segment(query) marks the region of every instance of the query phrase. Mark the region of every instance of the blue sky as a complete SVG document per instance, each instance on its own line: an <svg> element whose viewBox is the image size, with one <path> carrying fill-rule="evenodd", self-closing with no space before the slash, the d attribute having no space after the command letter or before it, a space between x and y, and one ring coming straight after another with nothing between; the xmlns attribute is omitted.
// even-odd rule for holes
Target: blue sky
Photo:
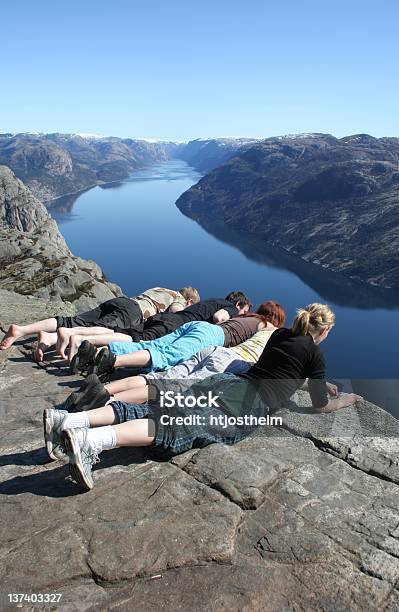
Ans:
<svg viewBox="0 0 399 612"><path fill-rule="evenodd" d="M328 132L338 136L362 132L378 136L399 136L399 113L398 44L399 2L395 0L283 0L279 1L259 0L149 0L145 3L134 0L71 0L61 3L54 0L14 0L1 6L0 73L2 92L0 99L0 131L89 132L108 135L186 140L198 137L223 136L250 136L259 137L298 132Z"/></svg>

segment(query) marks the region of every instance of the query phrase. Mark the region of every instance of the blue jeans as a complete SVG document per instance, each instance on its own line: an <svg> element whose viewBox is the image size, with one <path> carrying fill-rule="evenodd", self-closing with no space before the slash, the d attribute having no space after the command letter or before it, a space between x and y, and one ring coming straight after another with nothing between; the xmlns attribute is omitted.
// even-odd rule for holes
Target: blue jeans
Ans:
<svg viewBox="0 0 399 612"><path fill-rule="evenodd" d="M116 342L109 345L111 352L117 355L125 354L141 350L148 350L151 356L151 363L150 370L155 371L164 370L173 366L189 358L202 349L212 346L223 346L225 339L225 335L223 330L220 326L200 321L193 321L184 324L173 332L155 340L140 342Z"/></svg>

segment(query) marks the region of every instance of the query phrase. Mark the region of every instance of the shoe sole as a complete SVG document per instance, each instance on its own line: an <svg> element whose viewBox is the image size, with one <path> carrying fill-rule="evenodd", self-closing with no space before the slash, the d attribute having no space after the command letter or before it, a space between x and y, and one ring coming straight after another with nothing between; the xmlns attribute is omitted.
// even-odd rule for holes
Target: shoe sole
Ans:
<svg viewBox="0 0 399 612"><path fill-rule="evenodd" d="M63 409L67 410L68 411L72 411L71 409L75 407L77 403L79 398L78 393L74 392L65 400L63 407Z"/></svg>
<svg viewBox="0 0 399 612"><path fill-rule="evenodd" d="M69 430L64 431L64 440L65 446L69 459L69 467L72 478L86 490L91 490L94 485L93 481L87 481L81 459L80 447L76 443L74 436L71 436Z"/></svg>
<svg viewBox="0 0 399 612"><path fill-rule="evenodd" d="M102 383L105 383L109 381L111 375L114 371L114 366L113 366L105 371L101 371L101 362L104 355L107 349L103 348L97 355L95 359L94 364L91 368L90 371L91 374L95 374L99 378Z"/></svg>
<svg viewBox="0 0 399 612"><path fill-rule="evenodd" d="M54 446L53 441L53 435L52 437L53 428L49 414L49 409L45 409L43 413L43 420L44 438L46 450L48 455L51 460L56 461L64 461L67 459L67 455L63 452L60 451L57 453L58 444Z"/></svg>
<svg viewBox="0 0 399 612"><path fill-rule="evenodd" d="M90 369L93 364L95 360L96 354L95 348L91 345L88 340L83 341L78 350L77 355L79 356L80 368L81 372L86 372Z"/></svg>
<svg viewBox="0 0 399 612"><path fill-rule="evenodd" d="M73 412L72 408L79 408L79 403L84 395L85 395L89 387L93 386L99 383L100 381L97 376L94 376L90 374L82 383L78 391L71 393L67 398L64 403L64 409Z"/></svg>
<svg viewBox="0 0 399 612"><path fill-rule="evenodd" d="M49 415L49 410L45 409L43 413L43 420L44 438L46 450L48 455L51 460L56 461L57 457L53 454L52 431L52 426Z"/></svg>
<svg viewBox="0 0 399 612"><path fill-rule="evenodd" d="M78 411L87 411L95 409L101 407L105 406L106 402L110 399L109 393L103 388L96 396L86 403L82 403L77 405Z"/></svg>
<svg viewBox="0 0 399 612"><path fill-rule="evenodd" d="M78 374L79 368L79 357L77 353L72 359L70 363L70 373L74 375Z"/></svg>

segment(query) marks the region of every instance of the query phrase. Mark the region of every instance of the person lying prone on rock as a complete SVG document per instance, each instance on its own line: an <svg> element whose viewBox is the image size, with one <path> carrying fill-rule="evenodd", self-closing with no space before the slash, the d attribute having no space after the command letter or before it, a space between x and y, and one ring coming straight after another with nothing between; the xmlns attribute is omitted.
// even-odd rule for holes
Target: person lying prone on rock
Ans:
<svg viewBox="0 0 399 612"><path fill-rule="evenodd" d="M324 358L319 346L327 337L335 322L335 316L328 306L316 303L299 310L291 327L278 329L273 333L258 362L246 373L238 375L218 374L196 383L193 389L188 388L186 396L197 398L207 392L210 399L206 408L195 405L184 409L185 422L181 424L168 418L170 411L148 404L133 404L116 401L97 409L75 413L46 408L43 415L45 444L51 458L68 458L72 478L87 490L93 488L92 466L99 461L99 453L117 447L148 447L155 448L169 456L178 454L194 448L201 448L213 443L234 444L242 440L254 430L253 420L260 422L262 418L283 406L307 378L312 404L316 412L332 412L353 404L362 399L359 395L342 393L339 397L329 398L325 377Z"/></svg>
<svg viewBox="0 0 399 612"><path fill-rule="evenodd" d="M82 385L80 391L72 393L65 402L65 407L69 410L87 410L104 405L110 398L133 403L142 403L148 401L148 384L154 381L163 380L181 380L198 378L202 379L217 373L229 372L237 374L245 372L258 360L273 332L285 323L285 313L281 305L273 301L266 301L259 306L256 312L266 318L266 325L264 329L256 332L251 338L233 347L211 346L200 351L190 358L162 372L152 372L142 375L128 377L103 385L97 375L89 375Z"/></svg>
<svg viewBox="0 0 399 612"><path fill-rule="evenodd" d="M0 351L10 348L14 342L34 334L38 334L38 343L35 353L35 357L38 362L43 361L44 351L54 346L61 357L66 358L65 352L73 335L88 336L120 333L119 339L125 339L126 334L134 330L138 333L142 332L144 323L149 317L166 312L176 313L200 301L200 297L197 290L191 287L184 287L178 291L157 287L148 289L141 294L132 298L120 297L109 300L89 311L73 316L59 316L53 317L26 325L12 324L0 343Z"/></svg>

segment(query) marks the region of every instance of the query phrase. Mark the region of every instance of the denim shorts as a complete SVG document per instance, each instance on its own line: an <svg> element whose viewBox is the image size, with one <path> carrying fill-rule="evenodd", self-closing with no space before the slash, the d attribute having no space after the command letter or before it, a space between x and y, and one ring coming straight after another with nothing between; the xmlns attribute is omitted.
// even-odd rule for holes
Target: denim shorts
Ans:
<svg viewBox="0 0 399 612"><path fill-rule="evenodd" d="M116 417L119 423L137 419L147 418L153 420L155 427L154 446L168 455L176 455L194 448L201 448L213 443L220 443L232 445L248 436L256 428L252 427L232 425L225 426L213 425L217 420L218 424L226 417L237 417L247 412L257 415L263 415L268 412L268 408L254 389L250 388L248 381L231 374L219 374L204 380L200 384L192 385L192 394L198 395L211 390L220 394L221 399L218 407L213 406L175 409L169 413L162 408L148 404L133 404L117 401L111 402ZM162 418L165 414L190 418L183 424L162 423Z"/></svg>

